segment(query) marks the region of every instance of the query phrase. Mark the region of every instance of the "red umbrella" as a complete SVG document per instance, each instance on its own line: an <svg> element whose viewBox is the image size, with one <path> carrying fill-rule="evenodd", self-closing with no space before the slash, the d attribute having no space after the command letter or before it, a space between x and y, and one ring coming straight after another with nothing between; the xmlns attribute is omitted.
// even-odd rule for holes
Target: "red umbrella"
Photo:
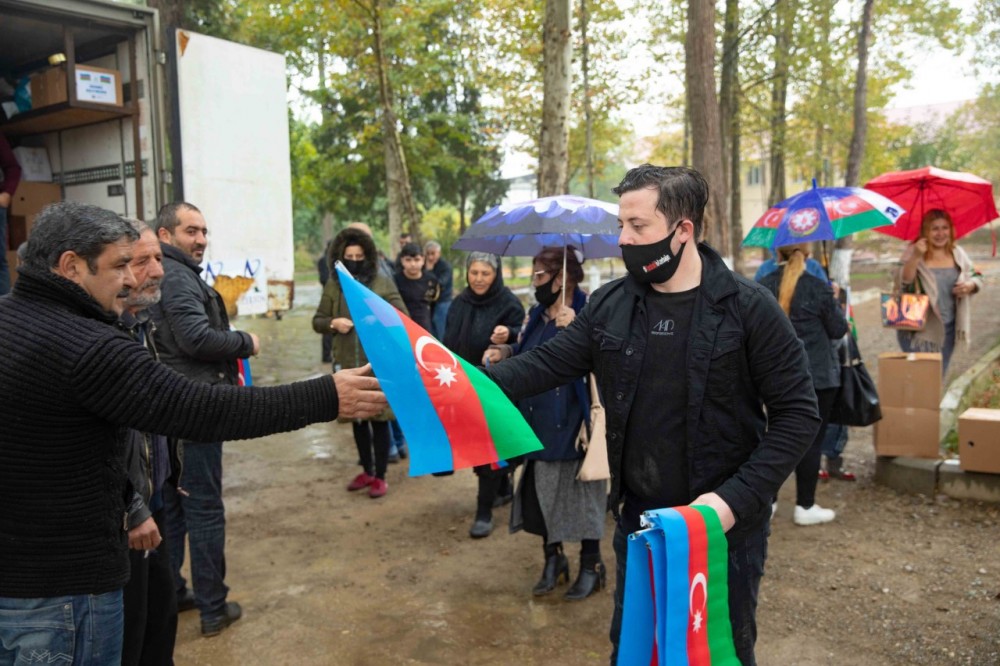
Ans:
<svg viewBox="0 0 1000 666"><path fill-rule="evenodd" d="M920 235L920 225L925 212L934 209L941 209L949 213L954 223L956 238L964 236L999 217L994 198L992 186L990 182L972 174L949 171L929 166L924 168L883 174L868 182L864 187L879 193L897 203L906 211L894 224L875 228L879 232L907 241L916 240Z"/></svg>

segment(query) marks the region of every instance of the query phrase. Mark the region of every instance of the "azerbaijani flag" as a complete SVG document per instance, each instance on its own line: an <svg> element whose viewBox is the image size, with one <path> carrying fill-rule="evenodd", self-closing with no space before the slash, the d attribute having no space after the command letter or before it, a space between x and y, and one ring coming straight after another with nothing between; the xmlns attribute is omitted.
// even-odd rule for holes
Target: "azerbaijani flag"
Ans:
<svg viewBox="0 0 1000 666"><path fill-rule="evenodd" d="M414 476L493 463L542 449L542 445L519 411L493 382L473 366L456 355L402 313L352 277L338 261L335 266L356 332L391 407L405 434L410 450L410 475Z"/></svg>
<svg viewBox="0 0 1000 666"><path fill-rule="evenodd" d="M253 386L252 376L249 358L244 358L242 359L238 359L238 369L237 386Z"/></svg>
<svg viewBox="0 0 1000 666"><path fill-rule="evenodd" d="M647 528L629 536L626 564L625 595L618 661L621 666L636 664L659 666L738 666L729 615L728 596L728 544L716 512L707 506L685 506L647 512L642 519Z"/></svg>

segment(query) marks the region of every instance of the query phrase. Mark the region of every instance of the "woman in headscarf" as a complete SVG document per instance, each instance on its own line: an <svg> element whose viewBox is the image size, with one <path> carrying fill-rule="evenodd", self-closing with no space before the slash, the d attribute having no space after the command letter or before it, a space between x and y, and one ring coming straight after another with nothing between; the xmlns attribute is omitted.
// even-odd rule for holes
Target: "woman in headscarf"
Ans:
<svg viewBox="0 0 1000 666"><path fill-rule="evenodd" d="M453 301L447 317L443 342L448 348L473 365L480 365L485 351L491 344L503 344L516 339L524 320L524 308L515 295L504 286L499 257L490 253L472 252L466 262L467 286ZM493 529L492 511L495 502L501 503L511 495L509 467L493 470L489 464L473 468L478 477L477 511L469 534L474 538L488 537Z"/></svg>
<svg viewBox="0 0 1000 666"><path fill-rule="evenodd" d="M577 447L577 441L590 401L585 379L519 401L518 408L545 447L526 456L525 470L517 489L512 510L511 527L542 537L544 560L542 574L532 593L537 597L550 593L562 579L569 581L569 561L563 551L564 541L581 541L579 575L563 597L569 600L583 600L606 585L606 569L601 559L600 546L607 503L607 481L581 481L576 478L584 452ZM514 354L528 351L545 343L567 327L586 304L586 294L578 287L585 274L574 248L545 247L534 259L532 283L537 304L529 310L528 318L517 344L491 347L484 356L484 361L497 362ZM566 265L563 271L564 252Z"/></svg>
<svg viewBox="0 0 1000 666"><path fill-rule="evenodd" d="M408 312L393 280L379 271L377 250L370 235L359 229L347 228L340 232L331 243L328 261L331 271L311 325L318 334L331 333L333 337L332 348L334 362L342 368L353 368L366 365L367 358L357 336L349 309L342 291L338 274L332 267L340 260L353 277L404 313ZM389 421L393 418L390 410L386 409L380 416L367 420L354 420L352 424L354 437L363 470L346 486L350 492L368 488L369 497L376 498L386 495L387 485L385 479L390 447Z"/></svg>
<svg viewBox="0 0 1000 666"><path fill-rule="evenodd" d="M831 287L824 281L807 273L805 268L808 255L808 243L778 247L780 265L779 270L764 277L760 282L776 296L782 309L790 319L797 335L803 343L808 359L818 403L822 424L809 449L796 467L796 505L793 518L796 525L811 525L829 522L835 519L835 512L815 504L815 496L821 460L821 449L830 413L840 385L840 362L833 343L847 333L849 326Z"/></svg>

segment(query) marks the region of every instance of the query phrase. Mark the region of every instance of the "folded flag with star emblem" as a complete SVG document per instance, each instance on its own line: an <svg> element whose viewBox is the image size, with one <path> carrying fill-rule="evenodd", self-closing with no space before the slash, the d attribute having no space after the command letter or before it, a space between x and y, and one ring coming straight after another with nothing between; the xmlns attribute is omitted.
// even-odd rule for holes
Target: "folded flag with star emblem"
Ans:
<svg viewBox="0 0 1000 666"><path fill-rule="evenodd" d="M624 603L618 665L647 664L663 666L738 666L729 615L728 594L728 543L716 512L707 506L685 506L645 512L642 522L648 527L630 535L628 543Z"/></svg>
<svg viewBox="0 0 1000 666"><path fill-rule="evenodd" d="M335 268L360 341L409 445L411 476L449 471L497 462L542 449L542 445L519 411L490 379L448 349L405 315L352 277L339 261Z"/></svg>

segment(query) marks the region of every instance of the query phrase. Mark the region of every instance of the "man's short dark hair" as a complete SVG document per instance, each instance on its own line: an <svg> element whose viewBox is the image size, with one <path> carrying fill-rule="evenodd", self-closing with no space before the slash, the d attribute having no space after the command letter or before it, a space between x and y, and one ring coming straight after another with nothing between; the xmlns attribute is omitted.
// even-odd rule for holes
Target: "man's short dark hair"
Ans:
<svg viewBox="0 0 1000 666"><path fill-rule="evenodd" d="M629 170L618 186L612 189L613 193L620 197L623 193L643 189L655 189L659 192L656 209L663 213L667 219L668 227L683 219L690 219L694 226L694 234L696 239L701 237L705 207L708 203L709 191L707 182L701 174L693 169L685 167L667 167L655 166L647 163Z"/></svg>
<svg viewBox="0 0 1000 666"><path fill-rule="evenodd" d="M161 207L157 215L157 218L153 226L153 230L158 234L160 228L165 229L173 236L179 223L178 213L183 210L190 210L201 213L198 208L192 204L182 201L168 203Z"/></svg>
<svg viewBox="0 0 1000 666"><path fill-rule="evenodd" d="M38 216L25 250L24 266L40 271L48 271L57 267L61 256L69 250L85 259L91 274L97 273L97 259L107 246L126 239L130 242L138 240L139 234L130 223L114 212L96 206L66 201L48 205Z"/></svg>
<svg viewBox="0 0 1000 666"><path fill-rule="evenodd" d="M421 250L418 244L414 243L406 243L401 249L400 253L400 257L415 257L422 256Z"/></svg>

